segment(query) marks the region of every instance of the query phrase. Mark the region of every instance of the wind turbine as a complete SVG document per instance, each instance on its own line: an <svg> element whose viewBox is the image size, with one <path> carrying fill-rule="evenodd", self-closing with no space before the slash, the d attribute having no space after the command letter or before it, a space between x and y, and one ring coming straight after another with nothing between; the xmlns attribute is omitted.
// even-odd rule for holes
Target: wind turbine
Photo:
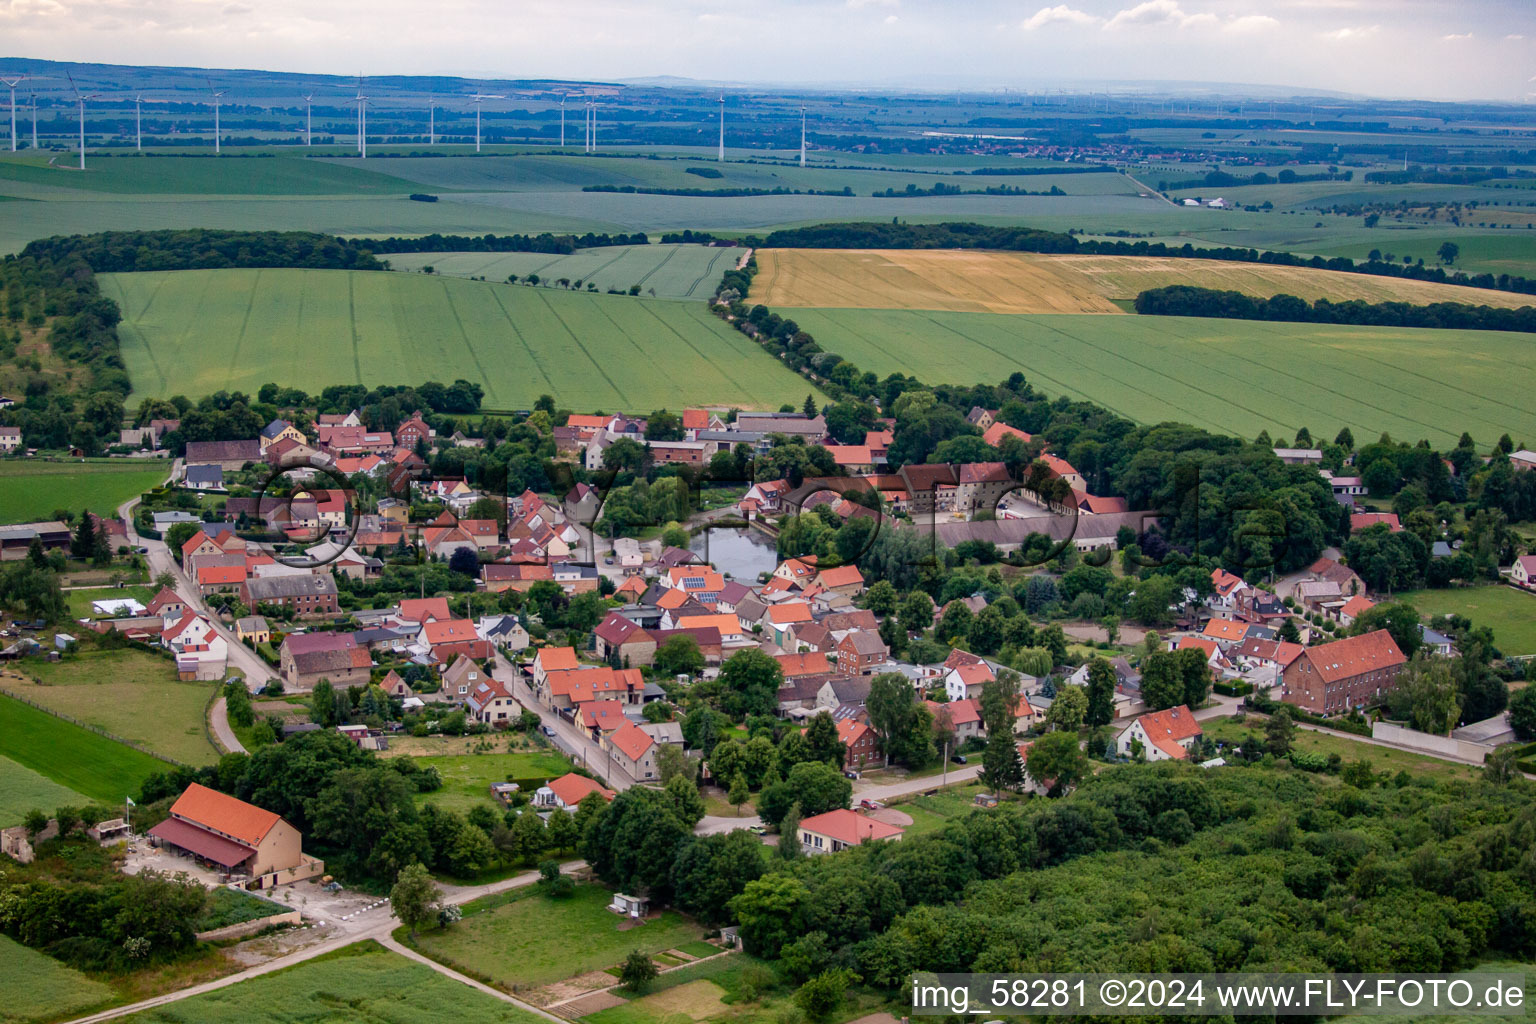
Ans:
<svg viewBox="0 0 1536 1024"><path fill-rule="evenodd" d="M226 91L216 89L209 78L208 84L213 96L213 102L215 118L215 128L214 132L215 154L219 155L221 151L220 110L221 100Z"/></svg>
<svg viewBox="0 0 1536 1024"><path fill-rule="evenodd" d="M360 158L366 159L366 107L368 98L363 90L361 75L358 79L357 93L355 100L358 106L357 117L357 146Z"/></svg>
<svg viewBox="0 0 1536 1024"><path fill-rule="evenodd" d="M36 99L35 92L29 90L29 101L31 110L32 124L32 147L34 151L38 149L37 114Z"/></svg>
<svg viewBox="0 0 1536 1024"><path fill-rule="evenodd" d="M307 94L303 97L306 101L306 146L312 146L312 104L313 94Z"/></svg>
<svg viewBox="0 0 1536 1024"><path fill-rule="evenodd" d="M141 109L142 93L136 93L135 98L136 130L136 147L137 151L142 152L142 128Z"/></svg>
<svg viewBox="0 0 1536 1024"><path fill-rule="evenodd" d="M481 114L483 101L490 99L505 99L505 95L495 94L482 94L478 93L470 97L476 108L476 134L475 149L478 154L481 150Z"/></svg>
<svg viewBox="0 0 1536 1024"><path fill-rule="evenodd" d="M435 97L429 93L429 146L435 146Z"/></svg>
<svg viewBox="0 0 1536 1024"><path fill-rule="evenodd" d="M801 111L801 132L800 155L799 164L802 169L806 166L806 108L802 104Z"/></svg>
<svg viewBox="0 0 1536 1024"><path fill-rule="evenodd" d="M10 136L11 151L16 153L18 146L16 119L16 86L22 82L30 80L35 76L22 75L14 78L6 78L0 79L10 90L11 127Z"/></svg>
<svg viewBox="0 0 1536 1024"><path fill-rule="evenodd" d="M562 95L561 98L560 113L561 117L560 126L560 145L563 150L566 143L565 130L566 96Z"/></svg>
<svg viewBox="0 0 1536 1024"><path fill-rule="evenodd" d="M719 140L717 162L724 162L725 158L725 131L724 112L725 114L723 93L721 93L719 99Z"/></svg>
<svg viewBox="0 0 1536 1024"><path fill-rule="evenodd" d="M73 91L74 91L79 110L79 170L84 171L86 166L85 161L85 123L84 119L85 105L87 101L96 98L99 94L82 95L73 81L72 76L67 73Z"/></svg>

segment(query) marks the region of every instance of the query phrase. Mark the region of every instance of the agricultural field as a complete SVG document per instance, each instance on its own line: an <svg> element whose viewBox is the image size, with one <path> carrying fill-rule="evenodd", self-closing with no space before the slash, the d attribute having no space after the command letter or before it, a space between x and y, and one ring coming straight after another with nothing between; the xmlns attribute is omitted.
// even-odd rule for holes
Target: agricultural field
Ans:
<svg viewBox="0 0 1536 1024"><path fill-rule="evenodd" d="M357 160L335 162L296 155L245 155L238 157L137 155L125 154L93 154L83 174L76 166L29 154L0 159L0 190L17 184L95 193L126 195L224 195L247 196L313 195L404 195L416 190L411 182L383 173L377 167L362 168Z"/></svg>
<svg viewBox="0 0 1536 1024"><path fill-rule="evenodd" d="M20 824L28 812L35 809L50 813L60 806L79 806L90 802L87 798L5 757L0 757L0 829Z"/></svg>
<svg viewBox="0 0 1536 1024"><path fill-rule="evenodd" d="M771 307L875 308L1025 314L1125 312L1114 300L1133 300L1141 291L1178 284L1237 291L1267 297L1284 292L1306 299L1397 301L1421 304L1444 301L1513 308L1536 304L1536 296L1325 270L1193 259L1095 255L1050 255L980 251L791 249L758 251L759 273L753 283L752 298Z"/></svg>
<svg viewBox="0 0 1536 1024"><path fill-rule="evenodd" d="M119 805L125 796L137 794L148 775L167 770L168 765L161 760L0 694L0 755L96 802Z"/></svg>
<svg viewBox="0 0 1536 1024"><path fill-rule="evenodd" d="M1453 613L1465 616L1478 626L1487 626L1493 630L1496 644L1505 655L1536 655L1536 596L1502 584L1465 588L1431 589L1406 592L1396 595L1395 599L1411 603L1424 617L1437 617Z"/></svg>
<svg viewBox="0 0 1536 1024"><path fill-rule="evenodd" d="M463 377L483 384L487 408L528 408L544 392L573 409L647 410L696 404L772 409L804 400L808 384L709 313L704 305L406 274L320 270L210 270L100 275L103 290L123 308L123 355L136 389L129 404L147 396L200 395L223 389L255 391L267 380L316 390L333 383L383 384Z"/></svg>
<svg viewBox="0 0 1536 1024"><path fill-rule="evenodd" d="M113 989L42 953L0 934L0 991L5 993L4 999L0 999L0 1024L31 1024L68 1018L113 1001Z"/></svg>
<svg viewBox="0 0 1536 1024"><path fill-rule="evenodd" d="M521 279L535 273L545 283L566 279L595 285L600 292L640 285L644 296L665 299L706 300L712 295L721 275L742 257L742 250L688 245L607 246L566 255L530 253L410 253L380 254L396 270L418 272L430 265L436 274L457 277L477 277L492 282L503 282L512 274Z"/></svg>
<svg viewBox="0 0 1536 1024"><path fill-rule="evenodd" d="M356 1024L391 1024L395 1022L451 1020L459 1024L542 1024L542 1018L440 974L430 968L368 941L352 945L298 965L122 1018L138 1024L282 1024L342 1020Z"/></svg>
<svg viewBox="0 0 1536 1024"><path fill-rule="evenodd" d="M572 766L564 756L554 752L531 752L527 753L489 753L449 756L428 756L417 758L417 765L436 767L444 783L442 788L433 792L417 794L417 804L434 803L444 809L463 813L476 806L487 805L500 808L488 789L492 782L534 779L548 780L568 773Z"/></svg>
<svg viewBox="0 0 1536 1024"><path fill-rule="evenodd" d="M1196 318L1095 315L1034 315L774 307L814 336L820 346L880 375L904 371L930 383L992 383L1018 370L1048 393L1089 399L1143 424L1175 420L1246 438L1266 429L1276 438L1290 438L1300 426L1328 438L1347 425L1357 437L1393 436L1452 447L1463 430L1485 447L1506 432L1517 438L1536 437L1536 413L1524 399L1534 336L1520 333L1296 324Z"/></svg>
<svg viewBox="0 0 1536 1024"><path fill-rule="evenodd" d="M172 661L140 650L85 651L55 663L32 658L16 664L15 670L0 677L0 689L136 743L166 757L192 765L211 764L220 756L207 735L204 713L215 688L210 682L178 682Z"/></svg>
<svg viewBox="0 0 1536 1024"><path fill-rule="evenodd" d="M540 986L619 964L632 949L656 953L702 938L704 929L670 909L638 926L620 928L627 922L606 909L612 895L599 885L579 885L572 896L557 900L535 892L503 903L491 898L491 909L478 910L470 903L461 922L450 928L425 930L418 934L419 949L428 956L509 990L514 986Z"/></svg>
<svg viewBox="0 0 1536 1024"><path fill-rule="evenodd" d="M52 519L55 510L66 509L77 512L84 507L100 515L113 516L121 503L164 481L170 471L167 464L122 461L60 462L33 460L2 460L0 464L0 524Z"/></svg>

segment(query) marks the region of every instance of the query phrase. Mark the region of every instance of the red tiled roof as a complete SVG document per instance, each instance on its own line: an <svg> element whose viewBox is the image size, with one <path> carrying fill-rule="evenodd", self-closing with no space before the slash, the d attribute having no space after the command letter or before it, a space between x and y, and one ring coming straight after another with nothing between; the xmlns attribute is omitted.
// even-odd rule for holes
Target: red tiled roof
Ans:
<svg viewBox="0 0 1536 1024"><path fill-rule="evenodd" d="M1211 619L1202 632L1204 636L1219 641L1240 641L1248 634L1249 627L1248 623L1224 619Z"/></svg>
<svg viewBox="0 0 1536 1024"><path fill-rule="evenodd" d="M576 669L579 665L574 647L547 647L540 651L536 659L543 671L547 673L556 671Z"/></svg>
<svg viewBox="0 0 1536 1024"><path fill-rule="evenodd" d="M774 605L769 610L769 621L776 625L785 625L813 621L810 606L800 601L795 601Z"/></svg>
<svg viewBox="0 0 1536 1024"><path fill-rule="evenodd" d="M838 587L863 584L864 578L856 565L849 565L823 570L819 573L817 579L817 584L827 589L833 589Z"/></svg>
<svg viewBox="0 0 1536 1024"><path fill-rule="evenodd" d="M252 848L176 818L168 818L149 829L150 833L176 846L190 851L226 867L234 867L243 863L251 857L254 852Z"/></svg>
<svg viewBox="0 0 1536 1024"><path fill-rule="evenodd" d="M609 743L633 761L639 760L654 744L654 738L633 724L626 721L609 738Z"/></svg>
<svg viewBox="0 0 1536 1024"><path fill-rule="evenodd" d="M616 793L603 787L593 779L572 772L558 778L549 781L545 784L563 804L572 807L578 805L583 798L592 793L598 793L607 801L613 800Z"/></svg>
<svg viewBox="0 0 1536 1024"><path fill-rule="evenodd" d="M1201 734L1202 730L1187 706L1181 705L1163 710L1142 715L1138 720L1151 742L1173 758L1187 758L1187 752L1178 741L1188 739Z"/></svg>
<svg viewBox="0 0 1536 1024"><path fill-rule="evenodd" d="M824 652L809 652L801 654L783 654L775 656L783 671L784 678L789 679L806 675L825 674L831 671Z"/></svg>
<svg viewBox="0 0 1536 1024"><path fill-rule="evenodd" d="M231 837L252 847L257 846L281 819L279 815L193 782L170 808L171 815L185 819Z"/></svg>
<svg viewBox="0 0 1536 1024"><path fill-rule="evenodd" d="M427 622L422 626L426 643L431 646L462 641L471 641L478 638L473 622L469 620L448 619Z"/></svg>
<svg viewBox="0 0 1536 1024"><path fill-rule="evenodd" d="M605 731L618 729L627 722L624 713L624 703L617 700L592 700L579 703L579 707L583 726L590 728L598 728Z"/></svg>
<svg viewBox="0 0 1536 1024"><path fill-rule="evenodd" d="M1015 436L1026 442L1030 441L1032 437L1029 433L999 422L994 422L982 435L983 441L989 445L996 447L1000 445L1003 439L1008 436Z"/></svg>
<svg viewBox="0 0 1536 1024"><path fill-rule="evenodd" d="M902 835L903 829L865 816L848 809L839 809L803 819L800 824L802 830L816 833L849 845L856 845L868 840L881 840Z"/></svg>
<svg viewBox="0 0 1536 1024"><path fill-rule="evenodd" d="M1406 659L1385 628L1340 640L1323 645L1306 648L1302 657L1309 659L1318 675L1326 682L1332 682L1372 671L1403 664Z"/></svg>
<svg viewBox="0 0 1536 1024"><path fill-rule="evenodd" d="M399 602L399 617L408 621L423 622L430 618L441 620L451 619L451 614L446 597L403 599Z"/></svg>
<svg viewBox="0 0 1536 1024"><path fill-rule="evenodd" d="M1386 524L1391 532L1401 532L1402 528L1397 515L1393 513L1365 512L1367 513L1353 513L1350 517L1350 529L1351 533L1365 529L1378 524Z"/></svg>

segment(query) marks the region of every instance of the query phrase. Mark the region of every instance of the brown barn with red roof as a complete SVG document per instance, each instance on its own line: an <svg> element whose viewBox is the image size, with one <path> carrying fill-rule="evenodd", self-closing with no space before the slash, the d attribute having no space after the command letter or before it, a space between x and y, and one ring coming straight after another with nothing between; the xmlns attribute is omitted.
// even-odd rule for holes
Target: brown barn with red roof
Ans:
<svg viewBox="0 0 1536 1024"><path fill-rule="evenodd" d="M1382 629L1306 649L1281 675L1281 700L1320 714L1338 713L1364 706L1396 688L1399 672L1406 659L1388 632Z"/></svg>
<svg viewBox="0 0 1536 1024"><path fill-rule="evenodd" d="M300 833L276 814L196 783L190 785L170 808L170 816L149 831L163 845L180 850L231 875L253 877L262 888L307 877L323 872L323 864L302 854Z"/></svg>

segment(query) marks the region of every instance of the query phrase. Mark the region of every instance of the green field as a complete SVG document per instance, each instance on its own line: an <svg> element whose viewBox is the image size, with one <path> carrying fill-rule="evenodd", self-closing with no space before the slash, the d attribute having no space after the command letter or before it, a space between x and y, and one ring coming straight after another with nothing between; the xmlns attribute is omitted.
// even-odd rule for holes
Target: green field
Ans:
<svg viewBox="0 0 1536 1024"><path fill-rule="evenodd" d="M407 194L415 190L413 184L370 167L364 170L359 161L335 162L292 155L224 157L200 156L149 156L92 154L83 175L73 163L49 163L48 157L27 155L0 160L0 182L101 193L140 195L352 195Z"/></svg>
<svg viewBox="0 0 1536 1024"><path fill-rule="evenodd" d="M496 804L488 788L492 782L534 778L556 778L569 772L572 766L569 760L557 753L492 753L446 756L431 756L416 758L416 765L436 767L444 783L442 789L417 795L418 804L432 802L443 808L464 812L477 805Z"/></svg>
<svg viewBox="0 0 1536 1024"><path fill-rule="evenodd" d="M64 593L69 617L73 619L100 618L114 617L98 615L93 608L93 602L108 600L133 599L146 606L157 592L157 588L150 586L135 586L113 587L108 586L66 590Z"/></svg>
<svg viewBox="0 0 1536 1024"><path fill-rule="evenodd" d="M162 482L168 474L168 465L157 464L150 468L138 461L48 462L32 460L0 460L0 523L28 522L51 519L55 509L67 509L77 513L83 506L100 515L115 515L117 507L123 502Z"/></svg>
<svg viewBox="0 0 1536 1024"><path fill-rule="evenodd" d="M147 776L170 768L165 762L0 694L0 754L92 800L108 804L120 804L125 796L137 794Z"/></svg>
<svg viewBox="0 0 1536 1024"><path fill-rule="evenodd" d="M62 806L79 806L89 802L85 797L5 757L0 757L0 828L5 828L21 823L28 811L39 810L49 813Z"/></svg>
<svg viewBox="0 0 1536 1024"><path fill-rule="evenodd" d="M701 938L704 929L673 911L664 911L659 917L621 931L623 919L605 909L612 895L599 885L581 885L570 898L556 900L536 893L475 913L472 905L462 921L448 928L419 932L420 951L451 966L461 966L501 987L542 985L619 964L630 951L658 952Z"/></svg>
<svg viewBox="0 0 1536 1024"><path fill-rule="evenodd" d="M207 736L204 713L215 687L209 682L179 682L172 660L137 650L86 651L55 663L31 658L19 664L19 670L40 680L36 684L9 677L0 678L0 688L134 742L164 756L193 765L216 762L219 754Z"/></svg>
<svg viewBox="0 0 1536 1024"><path fill-rule="evenodd" d="M1322 733L1302 725L1297 728L1292 743L1292 750L1325 755L1337 754L1346 763L1368 759L1377 774L1395 775L1399 771L1408 771L1411 775L1455 779L1471 779L1480 776L1481 769L1473 766L1364 742L1342 734ZM1262 735L1264 720L1256 717L1241 725L1226 718L1204 720L1201 724L1206 740L1239 746L1250 732Z"/></svg>
<svg viewBox="0 0 1536 1024"><path fill-rule="evenodd" d="M1396 438L1453 446L1463 430L1485 446L1506 432L1517 438L1536 438L1536 409L1525 398L1535 336L1517 333L1312 325L1191 318L1096 315L1014 315L915 311L781 308L774 311L794 319L823 347L880 376L903 371L930 383L994 383L1017 370L1049 394L1086 398L1142 423L1177 420L1248 438L1263 430L1288 439L1301 426L1328 438L1347 425L1357 437L1375 437L1384 431Z"/></svg>
<svg viewBox="0 0 1536 1024"><path fill-rule="evenodd" d="M692 245L649 245L608 247L578 251L569 255L530 253L409 253L381 254L395 270L418 271L430 265L437 274L458 277L478 277L493 282L503 282L513 273L521 279L533 273L549 283L564 278L594 284L601 293L613 288L623 290L640 283L643 295L657 298L706 300L712 295L721 275L743 255L743 250Z"/></svg>
<svg viewBox="0 0 1536 1024"><path fill-rule="evenodd" d="M66 1019L112 1001L115 996L110 988L42 953L22 945L0 934L0 991L5 994L0 1000L0 1024L21 1024Z"/></svg>
<svg viewBox="0 0 1536 1024"><path fill-rule="evenodd" d="M1508 586L1495 585L1466 588L1433 589L1405 592L1394 598L1410 603L1424 616L1440 616L1450 613L1465 615L1477 626L1486 626L1493 629L1496 645L1506 655L1536 655L1536 595L1525 593Z"/></svg>
<svg viewBox="0 0 1536 1024"><path fill-rule="evenodd" d="M255 391L267 380L317 391L328 384L381 384L463 377L482 383L488 408L527 408L545 392L570 409L642 411L700 403L765 409L803 401L810 386L754 344L713 317L702 303L682 303L406 274L317 270L214 270L101 275L102 287L124 310L123 355L136 389L130 403L149 395L201 395L222 389Z"/></svg>
<svg viewBox="0 0 1536 1024"><path fill-rule="evenodd" d="M401 1024L424 1021L451 1021L455 1024L542 1024L545 1019L435 972L432 968L388 951L372 942L362 942L295 966L123 1018L144 1024L303 1024L325 1022L356 1024Z"/></svg>

